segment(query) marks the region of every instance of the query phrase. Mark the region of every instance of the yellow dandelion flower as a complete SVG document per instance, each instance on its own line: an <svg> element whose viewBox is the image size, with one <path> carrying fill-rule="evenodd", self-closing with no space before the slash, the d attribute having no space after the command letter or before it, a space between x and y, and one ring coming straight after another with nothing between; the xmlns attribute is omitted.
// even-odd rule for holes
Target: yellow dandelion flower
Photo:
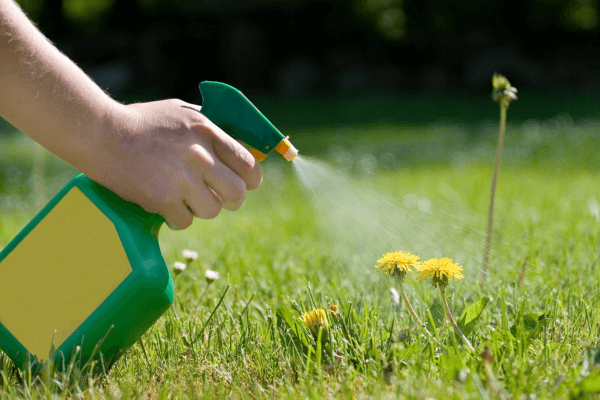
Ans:
<svg viewBox="0 0 600 400"><path fill-rule="evenodd" d="M332 303L333 304L329 304L328 309L328 310L332 316L338 315L337 314L338 310L338 306L337 305Z"/></svg>
<svg viewBox="0 0 600 400"><path fill-rule="evenodd" d="M413 255L412 253L404 251L398 251L394 252L389 252L383 255L383 257L378 260L379 265L375 266L379 271L393 275L395 271L403 275L411 271L410 266L417 267L418 265L419 256Z"/></svg>
<svg viewBox="0 0 600 400"><path fill-rule="evenodd" d="M418 273L417 280L421 279L425 280L430 279L434 285L441 285L446 286L450 279L456 279L456 280L464 278L463 274L460 272L463 270L461 266L456 263L455 264L451 258L434 258L429 259L417 266Z"/></svg>
<svg viewBox="0 0 600 400"><path fill-rule="evenodd" d="M319 327L324 329L329 327L329 324L326 315L325 311L322 309L313 309L313 310L303 313L300 318L301 322L305 324L311 331L314 335L318 335Z"/></svg>

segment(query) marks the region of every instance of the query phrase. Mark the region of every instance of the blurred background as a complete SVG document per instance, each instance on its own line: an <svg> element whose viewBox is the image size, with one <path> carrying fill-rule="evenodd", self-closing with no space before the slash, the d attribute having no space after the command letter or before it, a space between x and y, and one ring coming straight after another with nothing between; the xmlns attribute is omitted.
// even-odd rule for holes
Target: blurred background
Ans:
<svg viewBox="0 0 600 400"><path fill-rule="evenodd" d="M491 75L495 71L505 74L518 89L537 93L590 95L600 91L600 52L598 40L600 31L600 0L592 0L199 0L17 0L28 15L51 40L115 98L127 102L173 97L199 103L197 85L202 79L228 82L248 94L297 98L309 96L398 95L417 92L452 93L473 96L489 96Z"/></svg>

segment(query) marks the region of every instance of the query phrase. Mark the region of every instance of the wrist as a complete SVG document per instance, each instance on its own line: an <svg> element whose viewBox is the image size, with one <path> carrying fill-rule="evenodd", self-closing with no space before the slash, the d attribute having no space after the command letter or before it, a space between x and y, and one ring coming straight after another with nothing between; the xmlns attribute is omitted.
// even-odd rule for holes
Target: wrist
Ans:
<svg viewBox="0 0 600 400"><path fill-rule="evenodd" d="M81 153L82 164L78 169L92 179L100 183L106 184L115 173L125 152L123 150L122 138L129 136L129 126L126 109L126 106L107 96L108 100L100 106L94 122L90 126L88 146Z"/></svg>

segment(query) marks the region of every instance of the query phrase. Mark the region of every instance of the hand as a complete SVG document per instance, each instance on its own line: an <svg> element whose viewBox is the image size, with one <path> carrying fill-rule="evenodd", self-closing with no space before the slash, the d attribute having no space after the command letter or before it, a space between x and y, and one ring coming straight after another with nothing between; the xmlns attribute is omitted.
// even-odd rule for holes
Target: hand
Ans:
<svg viewBox="0 0 600 400"><path fill-rule="evenodd" d="M244 201L246 189L254 189L260 185L262 176L258 163L246 149L218 128L200 113L200 107L177 100L169 100L124 106L113 100L70 60L48 41L13 1L0 1L0 114L14 125L57 156L74 166L93 180L107 187L123 198L139 205L147 211L161 214L171 226L183 229L191 225L194 216L202 218L215 218L222 208L237 210Z"/></svg>
<svg viewBox="0 0 600 400"><path fill-rule="evenodd" d="M256 159L239 143L216 126L201 113L199 106L172 99L160 101L127 105L116 105L103 125L109 140L100 155L100 162L106 164L98 171L103 171L99 176L91 178L106 186L123 198L139 205L149 212L161 214L172 229L185 229L191 225L194 217L209 219L216 217L223 208L234 211L240 208L245 199L246 190L256 189L262 181L261 169ZM98 137L105 136L99 132Z"/></svg>

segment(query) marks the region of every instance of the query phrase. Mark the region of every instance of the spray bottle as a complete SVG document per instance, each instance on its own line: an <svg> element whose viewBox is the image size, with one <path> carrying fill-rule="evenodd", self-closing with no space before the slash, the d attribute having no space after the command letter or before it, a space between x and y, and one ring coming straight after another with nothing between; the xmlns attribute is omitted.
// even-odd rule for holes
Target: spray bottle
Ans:
<svg viewBox="0 0 600 400"><path fill-rule="evenodd" d="M121 354L141 337L171 305L174 297L173 282L159 247L158 233L165 220L160 215L148 213L140 207L124 200L108 189L79 174L66 185L0 253L0 347L21 370L31 367L34 371L46 361L53 362L60 369L75 359L82 366L95 360L107 370ZM283 136L241 92L226 84L215 82L202 82L199 86L203 98L202 113L225 132L251 146L250 152L261 162L273 148L290 162L298 153L287 137Z"/></svg>

